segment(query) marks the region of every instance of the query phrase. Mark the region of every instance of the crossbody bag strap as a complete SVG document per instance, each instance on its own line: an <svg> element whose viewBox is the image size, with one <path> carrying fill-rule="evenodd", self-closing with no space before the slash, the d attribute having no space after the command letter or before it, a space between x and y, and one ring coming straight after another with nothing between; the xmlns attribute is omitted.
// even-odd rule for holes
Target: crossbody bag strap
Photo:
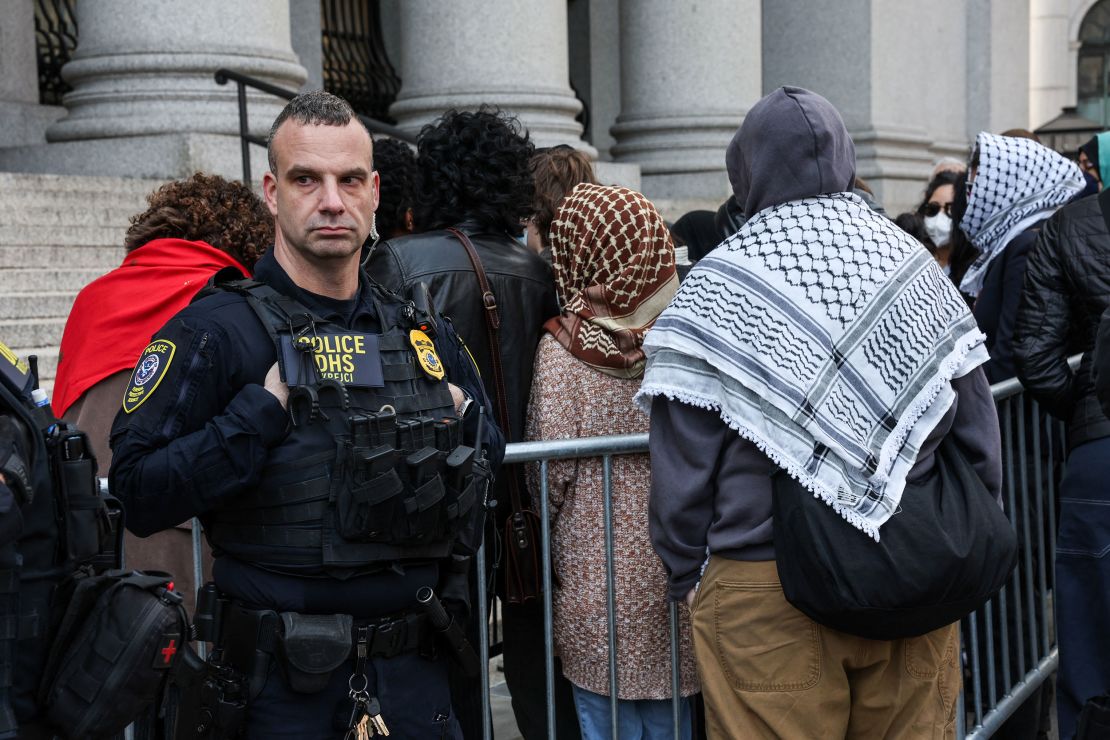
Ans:
<svg viewBox="0 0 1110 740"><path fill-rule="evenodd" d="M496 299L476 250L468 236L457 228L446 229L461 242L471 262L479 284L490 354L498 411L498 418L504 433L509 436L510 431L508 408L499 342L500 314ZM516 475L509 475L509 484L512 508L515 513L523 509Z"/></svg>

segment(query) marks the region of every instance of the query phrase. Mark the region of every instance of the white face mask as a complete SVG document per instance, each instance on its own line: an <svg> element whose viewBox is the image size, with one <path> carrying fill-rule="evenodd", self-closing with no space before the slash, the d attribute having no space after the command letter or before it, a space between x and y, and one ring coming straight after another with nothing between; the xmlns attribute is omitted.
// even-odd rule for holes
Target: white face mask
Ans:
<svg viewBox="0 0 1110 740"><path fill-rule="evenodd" d="M933 216L924 218L923 223L929 237L937 247L943 246L949 242L952 228L952 219L942 211Z"/></svg>

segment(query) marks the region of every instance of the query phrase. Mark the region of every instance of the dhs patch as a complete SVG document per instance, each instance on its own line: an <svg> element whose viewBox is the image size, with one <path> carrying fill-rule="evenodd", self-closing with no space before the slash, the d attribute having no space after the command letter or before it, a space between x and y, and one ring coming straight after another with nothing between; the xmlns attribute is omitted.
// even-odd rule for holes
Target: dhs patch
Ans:
<svg viewBox="0 0 1110 740"><path fill-rule="evenodd" d="M156 340L146 347L134 370L123 400L123 410L129 414L136 410L156 389L164 377L173 358L176 348L173 342L166 340Z"/></svg>

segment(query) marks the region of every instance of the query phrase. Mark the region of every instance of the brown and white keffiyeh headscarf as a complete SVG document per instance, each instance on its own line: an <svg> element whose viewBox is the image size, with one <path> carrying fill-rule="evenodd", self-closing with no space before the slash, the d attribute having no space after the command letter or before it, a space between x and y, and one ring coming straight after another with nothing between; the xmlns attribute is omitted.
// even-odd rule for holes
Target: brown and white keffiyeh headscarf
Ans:
<svg viewBox="0 0 1110 740"><path fill-rule="evenodd" d="M587 184L578 184L562 202L551 225L552 261L555 284L562 312L545 324L545 329L576 358L602 372L619 378L641 377L644 367L643 336L673 297L678 286L673 243L668 228L652 203L639 193L625 188Z"/></svg>

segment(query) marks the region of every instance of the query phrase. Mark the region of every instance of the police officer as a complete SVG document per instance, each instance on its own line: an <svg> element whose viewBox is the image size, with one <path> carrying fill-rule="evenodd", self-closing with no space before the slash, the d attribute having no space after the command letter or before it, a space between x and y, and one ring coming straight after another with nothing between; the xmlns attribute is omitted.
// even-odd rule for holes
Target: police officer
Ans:
<svg viewBox="0 0 1110 740"><path fill-rule="evenodd" d="M359 269L360 250L371 229L380 191L370 136L346 102L325 92L309 92L292 100L273 123L263 184L266 202L276 221L275 247L258 261L253 281L229 281L176 315L155 337L139 359L112 431L111 489L125 504L128 528L142 537L200 515L215 556L213 575L219 598L217 643L226 665L245 680L247 738L368 737L387 729L395 738L460 737L447 688L445 653L414 599L420 588L433 588L456 617L465 616L467 559L477 547L483 510L480 449L484 444L495 470L505 447L500 432L477 414L478 404L489 407L475 369L449 322L373 284Z"/></svg>

